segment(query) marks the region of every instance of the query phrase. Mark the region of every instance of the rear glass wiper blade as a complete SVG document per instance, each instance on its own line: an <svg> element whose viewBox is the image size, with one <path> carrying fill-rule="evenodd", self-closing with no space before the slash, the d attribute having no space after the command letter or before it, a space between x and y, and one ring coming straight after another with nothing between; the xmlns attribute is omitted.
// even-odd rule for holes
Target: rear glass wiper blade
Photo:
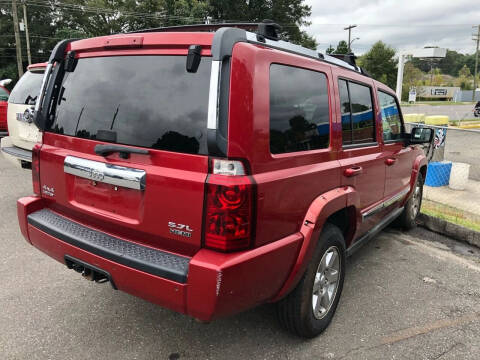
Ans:
<svg viewBox="0 0 480 360"><path fill-rule="evenodd" d="M115 145L110 145L96 145L94 149L95 153L98 155L105 157L113 153L118 152L121 159L128 159L131 154L139 154L148 155L149 151L146 149L139 149L121 146Z"/></svg>

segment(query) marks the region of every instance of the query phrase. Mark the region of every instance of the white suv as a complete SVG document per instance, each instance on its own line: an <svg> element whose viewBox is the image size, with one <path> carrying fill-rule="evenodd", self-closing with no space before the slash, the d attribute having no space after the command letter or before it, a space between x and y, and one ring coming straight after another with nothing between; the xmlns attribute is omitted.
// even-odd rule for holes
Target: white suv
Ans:
<svg viewBox="0 0 480 360"><path fill-rule="evenodd" d="M8 121L9 136L1 139L1 149L4 156L16 166L30 169L32 156L31 153L32 148L39 139L40 133L38 129L32 121L33 120L28 111L34 105L40 90L46 65L44 62L39 64L33 64L28 67L28 71L24 74L15 86L10 95L8 105L7 121Z"/></svg>

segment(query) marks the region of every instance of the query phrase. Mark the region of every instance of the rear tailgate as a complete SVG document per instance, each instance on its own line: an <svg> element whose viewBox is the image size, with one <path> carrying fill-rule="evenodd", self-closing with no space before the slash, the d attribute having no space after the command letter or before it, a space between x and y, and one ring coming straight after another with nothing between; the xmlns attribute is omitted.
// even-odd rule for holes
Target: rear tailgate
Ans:
<svg viewBox="0 0 480 360"><path fill-rule="evenodd" d="M188 256L194 254L200 247L205 184L208 168L206 141L208 94L211 62L209 57L203 57L198 73L186 73L185 68L186 56L121 56L80 58L73 72L66 73L62 82L61 98L57 103L54 120L44 135L40 158L40 180L43 198L48 198L51 209L85 225L124 239ZM125 156L118 152L100 155L95 152L95 145L108 143L130 149L146 150L149 154L129 154Z"/></svg>
<svg viewBox="0 0 480 360"><path fill-rule="evenodd" d="M45 133L41 154L41 180L42 196L51 199L51 208L76 220L117 236L155 247L186 254L192 254L200 247L204 191L208 162L206 157L151 150L149 155L140 155L132 154L128 160L121 159L117 153L104 158L95 154L94 147L98 142L90 140L72 139L57 134ZM99 170L103 164L121 167L118 176L127 175L128 171L143 170L145 175L143 188L134 188L134 182L129 185L115 185ZM84 160L82 167L83 172L76 175L70 173L69 164L79 164L78 159ZM172 221L179 227L185 224L183 236L170 230Z"/></svg>

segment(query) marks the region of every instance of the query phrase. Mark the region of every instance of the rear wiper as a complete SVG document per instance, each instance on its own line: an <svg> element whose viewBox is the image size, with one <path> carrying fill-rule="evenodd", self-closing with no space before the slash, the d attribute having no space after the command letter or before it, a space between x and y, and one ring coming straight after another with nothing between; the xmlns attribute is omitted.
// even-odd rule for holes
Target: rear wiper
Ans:
<svg viewBox="0 0 480 360"><path fill-rule="evenodd" d="M121 146L113 145L96 145L94 149L95 153L98 155L105 157L113 153L118 152L121 159L128 159L131 154L139 154L148 155L149 151L145 149L139 149Z"/></svg>

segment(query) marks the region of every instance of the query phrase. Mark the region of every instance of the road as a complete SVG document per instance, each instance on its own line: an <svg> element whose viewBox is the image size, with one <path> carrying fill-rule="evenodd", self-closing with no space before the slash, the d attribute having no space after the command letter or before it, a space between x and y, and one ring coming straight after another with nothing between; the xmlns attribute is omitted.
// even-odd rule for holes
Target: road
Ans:
<svg viewBox="0 0 480 360"><path fill-rule="evenodd" d="M277 323L273 305L265 305L232 317L205 324L112 289L108 284L99 285L87 281L26 243L18 231L15 200L31 193L30 171L13 168L0 157L0 201L2 205L0 221L0 359L285 359L480 359L480 250L467 247L419 228L406 234L390 229L381 234L353 256L348 262L345 286L339 308L329 329L316 339L307 341L297 338L282 330Z"/></svg>
<svg viewBox="0 0 480 360"><path fill-rule="evenodd" d="M421 104L417 105L407 106L402 106L402 112L405 114L415 114L436 115L448 115L451 120L457 120L474 119L473 111L474 105L432 105Z"/></svg>

